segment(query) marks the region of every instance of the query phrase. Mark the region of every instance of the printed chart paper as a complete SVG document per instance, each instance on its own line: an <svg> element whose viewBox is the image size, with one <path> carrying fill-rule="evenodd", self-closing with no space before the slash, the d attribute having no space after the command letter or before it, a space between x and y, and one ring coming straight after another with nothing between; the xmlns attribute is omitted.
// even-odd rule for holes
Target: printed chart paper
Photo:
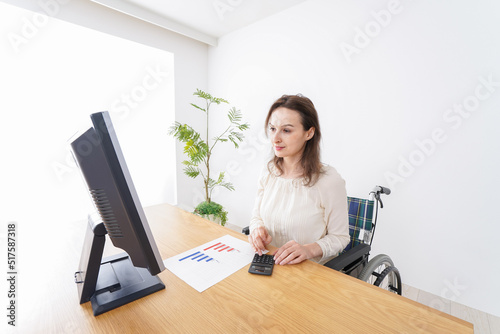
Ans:
<svg viewBox="0 0 500 334"><path fill-rule="evenodd" d="M165 267L198 291L201 292L222 280L245 266L250 264L254 256L254 252L249 243L228 235L219 238L195 248L164 260Z"/></svg>

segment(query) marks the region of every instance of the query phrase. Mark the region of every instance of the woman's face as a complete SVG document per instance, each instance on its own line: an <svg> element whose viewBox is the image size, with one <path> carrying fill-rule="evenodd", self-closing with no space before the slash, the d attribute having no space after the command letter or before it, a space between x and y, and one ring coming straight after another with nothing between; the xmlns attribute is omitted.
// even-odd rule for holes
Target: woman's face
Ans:
<svg viewBox="0 0 500 334"><path fill-rule="evenodd" d="M300 160L305 147L306 142L314 136L314 128L311 128L307 131L303 128L301 116L297 111L282 107L278 107L271 115L268 126L268 133L276 156L296 161Z"/></svg>

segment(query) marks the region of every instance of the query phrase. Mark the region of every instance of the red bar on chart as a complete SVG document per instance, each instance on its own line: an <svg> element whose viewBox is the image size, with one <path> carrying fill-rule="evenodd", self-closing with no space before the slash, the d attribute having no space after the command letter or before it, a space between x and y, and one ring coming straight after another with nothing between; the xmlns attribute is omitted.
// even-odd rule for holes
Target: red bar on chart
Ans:
<svg viewBox="0 0 500 334"><path fill-rule="evenodd" d="M213 249L216 250L217 250L227 245L223 244L215 248Z"/></svg>
<svg viewBox="0 0 500 334"><path fill-rule="evenodd" d="M219 249L219 253L220 252L229 248L230 248L230 246L226 246L226 247Z"/></svg>
<svg viewBox="0 0 500 334"><path fill-rule="evenodd" d="M205 251L211 248L221 244L220 241L219 243L212 245L205 249L203 250Z"/></svg>

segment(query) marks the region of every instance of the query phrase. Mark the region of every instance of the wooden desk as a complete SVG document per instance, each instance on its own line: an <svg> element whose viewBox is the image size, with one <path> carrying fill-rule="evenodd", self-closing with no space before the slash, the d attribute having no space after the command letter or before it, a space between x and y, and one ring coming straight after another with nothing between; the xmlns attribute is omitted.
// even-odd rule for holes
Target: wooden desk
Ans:
<svg viewBox="0 0 500 334"><path fill-rule="evenodd" d="M90 303L79 305L76 285L73 281L73 274L77 267L85 226L82 222L75 230L81 234L64 250L57 272L46 271L40 284L49 283L34 288L32 297L28 288L20 286L20 292L24 295L19 305L24 305L24 310L19 313L17 329L19 333L230 333L256 333L261 332L296 333L473 333L472 324L466 322L309 261L294 266L275 266L272 277L248 274L246 267L200 294L166 269L160 276L166 289L96 317L93 316ZM188 250L226 234L245 240L245 236L166 204L146 208L146 213L161 254L164 259Z"/></svg>

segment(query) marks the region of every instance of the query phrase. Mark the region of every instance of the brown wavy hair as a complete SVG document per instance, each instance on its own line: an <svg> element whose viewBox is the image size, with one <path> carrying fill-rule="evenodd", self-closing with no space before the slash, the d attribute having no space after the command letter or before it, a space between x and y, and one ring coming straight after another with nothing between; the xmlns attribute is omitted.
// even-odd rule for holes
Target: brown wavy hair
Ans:
<svg viewBox="0 0 500 334"><path fill-rule="evenodd" d="M322 165L320 159L320 146L321 134L318 115L313 103L310 99L299 94L295 95L284 95L278 99L272 104L265 121L266 135L271 116L275 110L281 107L293 110L299 113L304 131L308 130L312 127L315 129L313 137L307 141L300 162L303 169L304 185L309 186L314 185L318 179L322 171ZM283 158L274 155L267 165L270 173L273 167L278 171L279 175L283 174Z"/></svg>

